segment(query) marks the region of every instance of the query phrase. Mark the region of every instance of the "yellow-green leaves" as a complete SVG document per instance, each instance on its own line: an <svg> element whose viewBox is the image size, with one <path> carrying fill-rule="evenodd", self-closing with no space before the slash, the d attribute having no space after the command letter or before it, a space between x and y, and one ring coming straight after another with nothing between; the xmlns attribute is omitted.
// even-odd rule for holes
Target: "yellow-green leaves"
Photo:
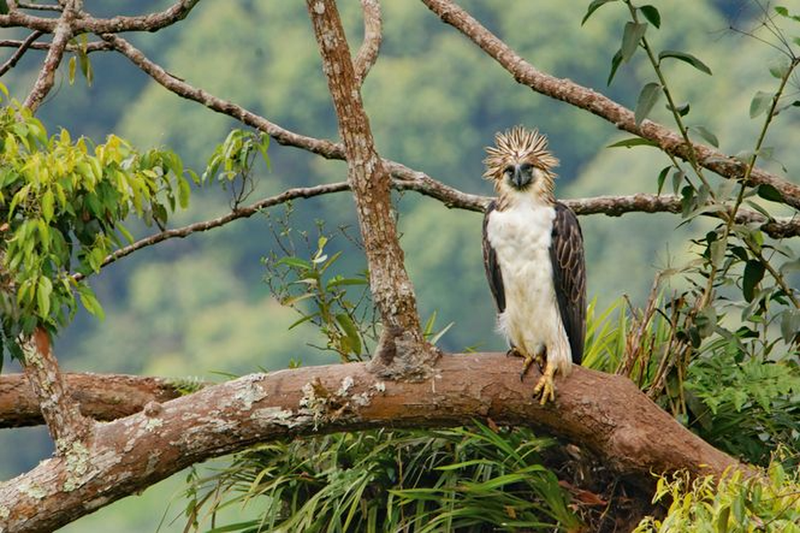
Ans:
<svg viewBox="0 0 800 533"><path fill-rule="evenodd" d="M191 190L179 157L168 151L156 150L140 153L124 140L111 134L104 143L96 144L84 138L74 140L65 129L50 137L43 125L13 99L0 112L0 228L0 254L4 263L2 267L16 291L13 314L4 311L0 324L3 337L12 339L38 325L53 329L65 324L76 310L76 290L82 305L94 315L102 316L102 308L87 284L73 281L71 275L76 272L87 274L98 272L115 247L132 241L134 236L120 223L132 213L144 219L156 213L159 223L165 223L176 202L183 208L188 205ZM82 66L85 75L90 76L88 64Z"/></svg>

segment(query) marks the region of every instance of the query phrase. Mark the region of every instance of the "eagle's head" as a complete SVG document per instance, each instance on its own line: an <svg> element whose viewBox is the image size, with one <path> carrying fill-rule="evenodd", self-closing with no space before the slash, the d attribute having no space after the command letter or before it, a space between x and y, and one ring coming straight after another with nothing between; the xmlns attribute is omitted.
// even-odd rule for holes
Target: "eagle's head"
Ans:
<svg viewBox="0 0 800 533"><path fill-rule="evenodd" d="M549 152L547 138L536 130L530 131L518 125L511 129L495 135L495 146L486 148L487 156L483 163L487 166L483 177L493 180L495 189L502 204L512 203L522 195L532 195L537 199L547 203L554 203L553 193L555 173L551 170L559 164L559 160Z"/></svg>

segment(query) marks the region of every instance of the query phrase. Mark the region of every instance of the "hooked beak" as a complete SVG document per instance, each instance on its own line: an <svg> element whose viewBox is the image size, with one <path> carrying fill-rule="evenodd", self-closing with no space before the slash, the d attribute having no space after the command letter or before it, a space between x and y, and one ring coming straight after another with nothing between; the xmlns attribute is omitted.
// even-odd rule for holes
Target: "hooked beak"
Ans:
<svg viewBox="0 0 800 533"><path fill-rule="evenodd" d="M520 190L527 186L531 181L532 177L532 173L528 171L523 171L520 165L514 165L511 180L513 184L516 188Z"/></svg>

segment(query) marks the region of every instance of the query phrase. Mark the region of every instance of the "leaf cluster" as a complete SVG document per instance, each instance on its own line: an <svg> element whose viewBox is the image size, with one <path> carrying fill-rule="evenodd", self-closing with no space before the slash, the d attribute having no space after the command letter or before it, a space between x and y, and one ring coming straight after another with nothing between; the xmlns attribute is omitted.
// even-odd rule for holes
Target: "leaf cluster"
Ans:
<svg viewBox="0 0 800 533"><path fill-rule="evenodd" d="M180 158L168 150L150 150L141 154L119 137L111 134L104 143L96 144L85 138L73 140L65 129L50 137L44 126L0 86L6 103L0 110L0 300L4 347L19 355L14 339L31 332L37 325L53 331L69 322L77 310L77 296L88 311L101 317L103 312L89 285L74 278L74 272L84 276L98 272L110 251L134 240L122 221L132 215L149 224L164 225L177 204L187 206L190 189Z"/></svg>
<svg viewBox="0 0 800 533"><path fill-rule="evenodd" d="M725 533L756 531L794 533L800 531L800 481L798 471L787 473L779 461L775 461L759 476L745 478L741 472L736 472L718 481L709 476L690 481L686 475L680 473L658 479L655 500L669 503L666 518L660 519L649 517L641 522L633 533L662 533L687 531Z"/></svg>

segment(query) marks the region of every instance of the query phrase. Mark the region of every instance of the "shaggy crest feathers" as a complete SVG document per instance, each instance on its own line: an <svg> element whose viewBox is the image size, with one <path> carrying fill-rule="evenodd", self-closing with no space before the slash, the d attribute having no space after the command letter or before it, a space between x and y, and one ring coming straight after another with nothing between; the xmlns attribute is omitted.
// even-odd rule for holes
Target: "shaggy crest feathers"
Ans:
<svg viewBox="0 0 800 533"><path fill-rule="evenodd" d="M556 176L551 170L558 165L560 161L547 149L548 143L547 137L539 133L538 129L528 130L518 125L504 132L498 132L495 136L495 147L486 147L487 156L483 161L486 166L484 177L488 179L497 179L501 178L506 167L512 164L517 164L521 162L528 162L542 171L551 178Z"/></svg>

